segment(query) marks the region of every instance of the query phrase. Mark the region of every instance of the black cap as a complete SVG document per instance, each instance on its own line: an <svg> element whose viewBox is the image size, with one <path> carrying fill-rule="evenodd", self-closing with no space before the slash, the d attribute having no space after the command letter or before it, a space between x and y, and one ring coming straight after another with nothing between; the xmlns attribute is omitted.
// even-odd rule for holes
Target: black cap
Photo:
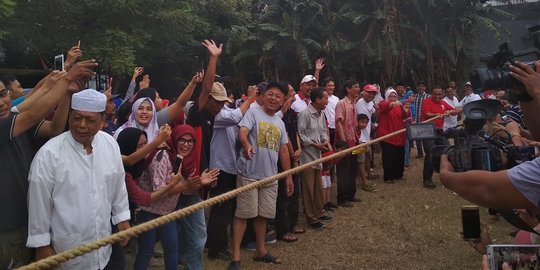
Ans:
<svg viewBox="0 0 540 270"><path fill-rule="evenodd" d="M420 85L421 84L425 86L427 84L422 80L421 80L417 82L417 85Z"/></svg>

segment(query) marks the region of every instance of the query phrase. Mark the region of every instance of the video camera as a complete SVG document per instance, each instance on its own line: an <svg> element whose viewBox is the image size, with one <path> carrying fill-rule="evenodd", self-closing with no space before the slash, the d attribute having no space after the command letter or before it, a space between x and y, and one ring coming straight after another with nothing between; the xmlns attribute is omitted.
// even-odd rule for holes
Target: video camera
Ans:
<svg viewBox="0 0 540 270"><path fill-rule="evenodd" d="M470 81L477 94L481 91L491 89L497 89L501 88L506 89L511 89L513 95L515 95L518 99L530 97L527 93L522 83L510 76L509 64L514 64L516 59L532 55L536 56L536 60L540 59L540 25L536 25L528 28L529 33L528 37L532 39L533 43L533 47L522 51L514 52L513 51L509 42L507 42L499 46L499 51L489 56L484 56L480 57L480 61L485 63L486 67L475 69L470 75ZM534 71L535 69L534 61L528 61L523 64L529 65Z"/></svg>
<svg viewBox="0 0 540 270"><path fill-rule="evenodd" d="M455 171L460 172L471 170L497 171L511 167L521 163L535 158L535 148L527 146L517 146L513 145L510 134L504 130L498 131L505 133L502 140L496 138L494 134L488 135L482 130L487 119L492 119L496 117L500 111L502 105L498 100L486 99L468 103L465 107L463 111L466 117L463 126L454 128L447 129L443 135L447 138L454 138L454 145L435 146L432 150L433 169L439 173L440 161L441 154L446 154Z"/></svg>

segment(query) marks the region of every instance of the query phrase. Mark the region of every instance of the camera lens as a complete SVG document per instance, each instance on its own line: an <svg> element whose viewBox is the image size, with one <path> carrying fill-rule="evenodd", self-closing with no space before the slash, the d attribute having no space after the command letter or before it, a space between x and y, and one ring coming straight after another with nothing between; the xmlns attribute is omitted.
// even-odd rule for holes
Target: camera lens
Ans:
<svg viewBox="0 0 540 270"><path fill-rule="evenodd" d="M482 92L487 89L498 89L504 82L503 78L504 74L498 69L478 68L473 71L470 75L470 80L474 90L474 92L478 94Z"/></svg>

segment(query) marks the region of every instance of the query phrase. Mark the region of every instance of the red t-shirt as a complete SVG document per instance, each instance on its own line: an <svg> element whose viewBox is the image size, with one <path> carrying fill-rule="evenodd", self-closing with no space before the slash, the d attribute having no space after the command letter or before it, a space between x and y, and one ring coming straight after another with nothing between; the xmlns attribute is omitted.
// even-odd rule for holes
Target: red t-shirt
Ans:
<svg viewBox="0 0 540 270"><path fill-rule="evenodd" d="M405 124L403 120L410 117L410 111L407 113L403 112L401 106L397 105L389 109L389 101L383 100L378 104L379 118L379 124L377 128L377 136L380 137L394 132L405 128ZM405 132L402 133L383 140L386 142L392 144L396 146L404 146L406 137L405 136Z"/></svg>
<svg viewBox="0 0 540 270"><path fill-rule="evenodd" d="M429 98L425 100L424 101L422 105L422 115L421 120L424 121L431 118L433 118L426 115L428 113L438 114L442 114L446 112L444 111L450 110L454 110L454 108L447 104L445 101L441 100L440 103L436 103L431 99L433 98ZM439 118L431 122L435 123L435 125L437 129L442 129L444 124L444 118Z"/></svg>

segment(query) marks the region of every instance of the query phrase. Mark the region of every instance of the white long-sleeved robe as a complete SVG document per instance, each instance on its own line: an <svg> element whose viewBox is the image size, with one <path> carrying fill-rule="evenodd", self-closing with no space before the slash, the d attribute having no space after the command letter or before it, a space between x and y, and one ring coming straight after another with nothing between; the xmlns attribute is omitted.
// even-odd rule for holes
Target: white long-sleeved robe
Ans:
<svg viewBox="0 0 540 270"><path fill-rule="evenodd" d="M50 140L37 153L32 163L29 176L29 190L28 194L29 210L29 218L27 247L39 247L51 244L57 253L76 247L82 244L102 238L111 234L111 220L114 225L130 219L128 199L124 178L124 172L119 147L113 137L101 131L96 134L92 143L93 150L91 154L87 154L82 144L78 143L68 131ZM59 269L103 269L108 262L111 252L110 245L66 262L60 265Z"/></svg>

